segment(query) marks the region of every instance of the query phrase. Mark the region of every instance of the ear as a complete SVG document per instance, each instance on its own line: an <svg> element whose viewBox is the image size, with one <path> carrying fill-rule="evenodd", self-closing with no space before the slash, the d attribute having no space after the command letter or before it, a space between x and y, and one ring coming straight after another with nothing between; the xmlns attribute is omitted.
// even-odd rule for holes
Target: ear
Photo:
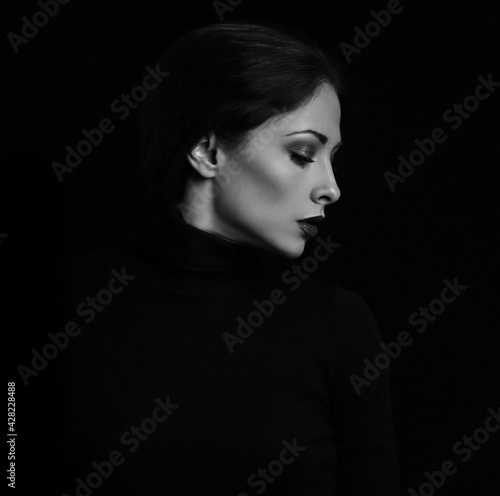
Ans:
<svg viewBox="0 0 500 496"><path fill-rule="evenodd" d="M219 164L217 162L217 146L215 136L211 133L209 136L205 137L187 154L186 158L194 169L204 178L211 178L215 177L218 171Z"/></svg>

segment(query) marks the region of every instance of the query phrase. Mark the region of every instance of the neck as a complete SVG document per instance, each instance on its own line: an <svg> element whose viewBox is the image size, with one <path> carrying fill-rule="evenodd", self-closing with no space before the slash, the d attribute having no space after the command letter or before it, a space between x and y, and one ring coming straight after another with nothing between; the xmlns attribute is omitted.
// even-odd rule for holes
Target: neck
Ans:
<svg viewBox="0 0 500 496"><path fill-rule="evenodd" d="M213 198L217 193L214 189L216 184L212 181L204 180L198 181L189 181L187 185L183 200L176 205L180 212L185 222L191 226L209 233L234 244L244 244L222 235L214 228L215 222L214 223L215 216L213 208Z"/></svg>

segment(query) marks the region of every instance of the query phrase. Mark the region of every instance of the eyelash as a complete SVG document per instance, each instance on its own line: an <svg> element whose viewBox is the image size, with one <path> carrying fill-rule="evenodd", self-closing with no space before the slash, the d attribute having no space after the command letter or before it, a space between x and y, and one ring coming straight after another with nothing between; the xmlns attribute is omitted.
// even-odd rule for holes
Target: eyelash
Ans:
<svg viewBox="0 0 500 496"><path fill-rule="evenodd" d="M290 152L290 159L298 165L303 168L306 168L308 164L309 164L315 161L311 159L311 158L301 154L294 152Z"/></svg>
<svg viewBox="0 0 500 496"><path fill-rule="evenodd" d="M294 152L290 152L290 158L291 160L302 168L306 168L309 164L315 162L314 160L307 156ZM340 172L339 171L339 167L335 165L333 165L334 159L334 157L332 157L331 162L333 171L336 173Z"/></svg>

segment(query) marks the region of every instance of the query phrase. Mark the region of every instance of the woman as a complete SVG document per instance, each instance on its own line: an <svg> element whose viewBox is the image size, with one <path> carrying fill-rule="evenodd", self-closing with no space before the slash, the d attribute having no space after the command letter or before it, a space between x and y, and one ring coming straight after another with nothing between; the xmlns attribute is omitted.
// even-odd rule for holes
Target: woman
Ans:
<svg viewBox="0 0 500 496"><path fill-rule="evenodd" d="M205 26L180 37L161 58L158 68L169 76L144 101L141 135L144 168L155 216L137 232L112 248L74 259L66 268L72 292L69 316L82 330L60 360L62 396L58 448L61 488L68 494L154 494L240 496L253 494L306 495L397 495L397 461L390 405L388 371L361 386L351 378L362 373L365 359L378 355L381 338L369 309L360 297L338 285L315 280L313 273L339 246L320 230L327 208L341 197L333 168L335 153L341 143L341 87L337 70L313 41L304 35L281 27L259 24L235 23ZM314 244L313 255L298 263L307 242Z"/></svg>

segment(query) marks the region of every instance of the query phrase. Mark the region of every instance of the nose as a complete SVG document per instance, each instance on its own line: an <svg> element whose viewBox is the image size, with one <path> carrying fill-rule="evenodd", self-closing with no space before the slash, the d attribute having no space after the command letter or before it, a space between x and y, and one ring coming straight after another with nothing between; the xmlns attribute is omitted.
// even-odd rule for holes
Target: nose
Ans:
<svg viewBox="0 0 500 496"><path fill-rule="evenodd" d="M311 190L311 198L315 203L322 204L326 206L335 202L340 198L341 193L335 178L330 162L321 166L320 176L315 187Z"/></svg>

